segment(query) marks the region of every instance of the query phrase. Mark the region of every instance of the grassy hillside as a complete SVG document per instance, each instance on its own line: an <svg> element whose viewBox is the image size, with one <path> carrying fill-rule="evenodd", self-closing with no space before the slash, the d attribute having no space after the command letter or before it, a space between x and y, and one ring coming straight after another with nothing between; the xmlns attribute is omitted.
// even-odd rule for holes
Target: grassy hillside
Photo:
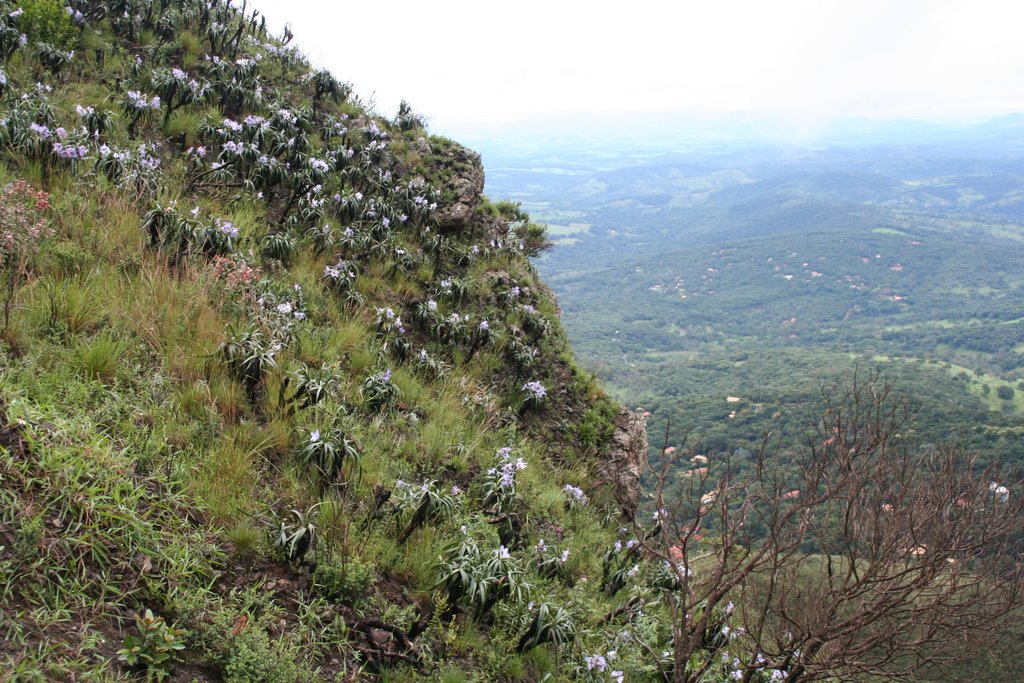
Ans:
<svg viewBox="0 0 1024 683"><path fill-rule="evenodd" d="M596 477L618 410L573 362L551 297L527 259L544 237L515 206L482 198L479 157L451 141L429 135L411 110L388 120L369 110L333 75L311 69L297 48L265 33L260 17L217 2L59 3L0 3L2 321L0 329L0 667L8 680L356 680L364 677L505 680L563 677L608 630L593 623L613 600L583 578L601 572L599 556L618 536L616 492ZM557 648L526 629L548 607L563 620ZM640 650L623 648L622 660L639 662Z"/></svg>

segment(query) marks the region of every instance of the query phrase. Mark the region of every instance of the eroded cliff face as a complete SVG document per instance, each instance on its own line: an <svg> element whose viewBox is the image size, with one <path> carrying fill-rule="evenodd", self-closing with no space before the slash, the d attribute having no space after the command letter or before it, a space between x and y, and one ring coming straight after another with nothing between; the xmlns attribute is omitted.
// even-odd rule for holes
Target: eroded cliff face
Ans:
<svg viewBox="0 0 1024 683"><path fill-rule="evenodd" d="M622 407L615 420L615 428L607 459L601 463L601 473L604 479L615 486L616 497L624 512L630 516L634 516L642 498L641 477L648 464L648 438L646 428L646 418L641 414Z"/></svg>

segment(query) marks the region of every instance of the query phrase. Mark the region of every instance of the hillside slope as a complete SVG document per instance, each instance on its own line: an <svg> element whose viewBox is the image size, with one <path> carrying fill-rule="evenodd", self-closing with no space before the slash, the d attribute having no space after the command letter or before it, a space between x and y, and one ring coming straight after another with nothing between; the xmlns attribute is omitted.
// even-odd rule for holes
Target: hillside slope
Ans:
<svg viewBox="0 0 1024 683"><path fill-rule="evenodd" d="M638 499L637 479L646 449L642 422L617 408L573 362L553 299L527 258L544 244L544 232L514 205L486 200L479 156L449 140L429 135L411 110L390 121L375 114L329 73L313 70L296 48L267 34L259 15L219 2L56 2L0 3L1 164L0 239L4 286L0 346L0 666L12 680L196 680L269 681L354 680L377 674L492 679L558 675L550 634L527 632L540 611L563 619L557 642L579 649L602 632L582 628L612 602L583 577L601 572L600 557Z"/></svg>

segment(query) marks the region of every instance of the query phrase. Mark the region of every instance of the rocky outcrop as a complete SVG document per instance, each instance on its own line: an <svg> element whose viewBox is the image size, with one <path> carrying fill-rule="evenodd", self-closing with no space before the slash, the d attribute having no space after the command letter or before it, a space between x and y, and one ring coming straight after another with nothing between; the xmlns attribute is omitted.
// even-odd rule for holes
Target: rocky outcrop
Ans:
<svg viewBox="0 0 1024 683"><path fill-rule="evenodd" d="M440 165L443 182L442 195L443 201L437 215L437 220L443 232L463 232L469 230L472 224L475 210L481 199L485 180L484 171L480 157L477 153L458 145L451 145L442 150L434 150L434 163Z"/></svg>
<svg viewBox="0 0 1024 683"><path fill-rule="evenodd" d="M646 429L646 417L623 407L615 420L615 427L608 459L601 465L603 479L614 484L618 501L625 513L630 516L634 515L642 497L641 477L648 464L648 439Z"/></svg>

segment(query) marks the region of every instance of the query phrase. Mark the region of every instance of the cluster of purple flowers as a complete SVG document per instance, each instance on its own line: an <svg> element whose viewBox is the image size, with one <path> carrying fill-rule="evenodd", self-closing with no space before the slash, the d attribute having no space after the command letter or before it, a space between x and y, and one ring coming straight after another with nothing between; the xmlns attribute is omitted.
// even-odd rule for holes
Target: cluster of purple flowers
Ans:
<svg viewBox="0 0 1024 683"><path fill-rule="evenodd" d="M293 112L286 108L282 108L277 111L277 116L287 123L293 125L297 122L298 118Z"/></svg>
<svg viewBox="0 0 1024 683"><path fill-rule="evenodd" d="M52 150L54 154L64 159L72 160L85 158L89 153L89 148L84 145L72 145L74 144L65 145L60 142L54 142Z"/></svg>
<svg viewBox="0 0 1024 683"><path fill-rule="evenodd" d="M520 457L512 461L512 449L509 447L504 447L497 450L498 466L489 469L487 473L492 476L497 476L499 486L503 488L512 488L515 484L515 476L517 472L526 468L527 464L526 460Z"/></svg>
<svg viewBox="0 0 1024 683"><path fill-rule="evenodd" d="M141 111L149 109L158 110L162 104L159 96L155 95L150 99L139 92L134 90L127 93L127 102L135 109Z"/></svg>
<svg viewBox="0 0 1024 683"><path fill-rule="evenodd" d="M614 547L614 551L617 552L621 551L623 547L630 550L639 545L639 541L635 539L629 539L624 545L620 540L616 540Z"/></svg>
<svg viewBox="0 0 1024 683"><path fill-rule="evenodd" d="M609 662L613 662L617 657L617 651L611 650L604 655L596 653L584 657L584 662L588 671L595 671L603 673L610 667ZM623 683L624 679L624 671L616 670L608 672L612 680L616 683Z"/></svg>
<svg viewBox="0 0 1024 683"><path fill-rule="evenodd" d="M137 157L139 165L146 170L155 170L159 168L161 161L158 157L154 156L155 151L143 144L140 144L137 150Z"/></svg>
<svg viewBox="0 0 1024 683"><path fill-rule="evenodd" d="M388 133L380 128L375 122L371 122L363 129L371 138L380 139L385 139L388 137Z"/></svg>
<svg viewBox="0 0 1024 683"><path fill-rule="evenodd" d="M300 321L304 320L306 317L306 313L300 310L297 303L290 301L286 301L276 305L275 310L277 314L286 317L290 317Z"/></svg>
<svg viewBox="0 0 1024 683"><path fill-rule="evenodd" d="M229 221L219 218L215 218L215 227L223 234L232 239L237 238L240 230Z"/></svg>
<svg viewBox="0 0 1024 683"><path fill-rule="evenodd" d="M324 277L335 281L339 281L343 279L352 280L356 278L355 273L348 269L348 265L345 261L340 261L333 266L325 266L324 271Z"/></svg>
<svg viewBox="0 0 1024 683"><path fill-rule="evenodd" d="M543 399L546 396L547 392L546 388L538 381L534 380L535 381L529 381L522 385L522 389L530 394L528 398L532 400L539 401Z"/></svg>
<svg viewBox="0 0 1024 683"><path fill-rule="evenodd" d="M563 489L565 493L569 496L570 500L576 504L583 505L587 504L588 498L581 488L570 484L566 484Z"/></svg>

